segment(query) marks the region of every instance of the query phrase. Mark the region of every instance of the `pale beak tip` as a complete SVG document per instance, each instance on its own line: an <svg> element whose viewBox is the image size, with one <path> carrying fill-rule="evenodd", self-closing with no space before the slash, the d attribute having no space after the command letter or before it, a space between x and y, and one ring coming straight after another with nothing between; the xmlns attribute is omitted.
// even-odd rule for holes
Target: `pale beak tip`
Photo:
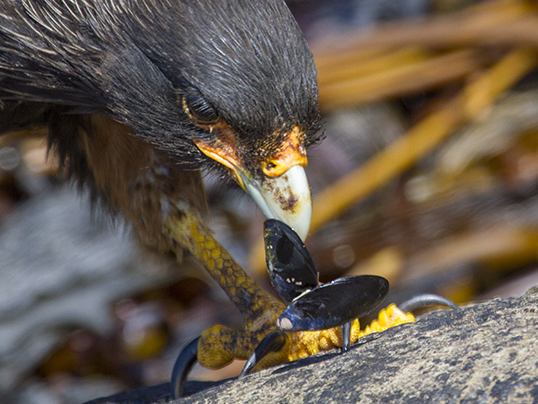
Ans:
<svg viewBox="0 0 538 404"><path fill-rule="evenodd" d="M304 168L300 164L292 167L285 173L278 177L267 179L264 185L253 181L243 175L243 181L245 185L245 189L255 201L265 215L267 219L276 219L285 223L293 229L301 238L304 242L308 234L312 215L312 206L311 195L309 186ZM293 201L292 205L289 201Z"/></svg>

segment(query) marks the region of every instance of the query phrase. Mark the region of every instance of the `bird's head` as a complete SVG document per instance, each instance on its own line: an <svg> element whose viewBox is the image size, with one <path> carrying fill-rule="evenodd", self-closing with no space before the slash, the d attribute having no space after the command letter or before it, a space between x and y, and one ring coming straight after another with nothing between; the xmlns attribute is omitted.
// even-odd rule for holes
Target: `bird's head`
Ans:
<svg viewBox="0 0 538 404"><path fill-rule="evenodd" d="M317 75L311 52L297 24L283 0L135 0L121 4L111 0L97 3L107 25L93 28L111 50L99 66L99 74L106 82L102 87L112 115L130 126L138 136L177 157L177 161L195 168L209 163L224 170L246 191L251 195L266 216L286 222L304 238L308 232L311 215L311 196L304 169L307 163L306 148L316 140L319 126Z"/></svg>
<svg viewBox="0 0 538 404"><path fill-rule="evenodd" d="M307 235L311 216L311 195L304 168L307 164L306 148L315 141L319 130L317 75L311 52L295 20L282 0L253 1L249 0L181 0L168 8L163 0L158 7L129 18L133 42L174 87L171 95L179 124L177 132L170 135L178 141L165 145L167 149L179 146L182 154L188 153L192 160L210 162L226 171L256 202L266 217L282 220L295 229L304 239ZM162 27L162 32L155 32L155 26ZM154 111L162 115L164 111Z"/></svg>
<svg viewBox="0 0 538 404"><path fill-rule="evenodd" d="M0 56L0 78L2 89L10 98L67 105L71 113L102 112L127 125L135 135L174 157L176 162L188 168L198 168L209 163L224 170L252 196L266 216L286 222L304 238L310 228L311 196L303 168L307 165L306 148L316 140L319 127L317 76L311 52L297 24L283 0L66 0L61 2L30 0L25 2L7 2L0 16L3 51Z"/></svg>

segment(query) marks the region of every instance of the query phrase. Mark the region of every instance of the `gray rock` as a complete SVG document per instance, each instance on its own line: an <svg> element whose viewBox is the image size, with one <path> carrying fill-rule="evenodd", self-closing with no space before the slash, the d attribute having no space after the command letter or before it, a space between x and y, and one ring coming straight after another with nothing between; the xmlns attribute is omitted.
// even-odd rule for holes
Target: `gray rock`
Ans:
<svg viewBox="0 0 538 404"><path fill-rule="evenodd" d="M417 324L408 324L366 337L345 354L333 352L290 363L254 374L241 380L231 380L176 401L176 403L359 403L538 403L538 295L535 291L519 298L497 299L469 306L456 311L443 311L432 313L418 320ZM167 384L150 388L135 390L106 398L94 400L86 404L142 404L170 402ZM202 383L194 388L208 387Z"/></svg>

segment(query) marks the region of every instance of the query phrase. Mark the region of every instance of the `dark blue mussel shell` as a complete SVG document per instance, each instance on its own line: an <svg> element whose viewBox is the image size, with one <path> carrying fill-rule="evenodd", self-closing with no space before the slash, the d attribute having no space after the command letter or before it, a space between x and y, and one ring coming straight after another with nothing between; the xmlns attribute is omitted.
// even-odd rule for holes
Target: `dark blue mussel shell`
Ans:
<svg viewBox="0 0 538 404"><path fill-rule="evenodd" d="M271 219L264 222L264 237L267 268L270 276L271 283L283 301L287 304L291 303L294 299L305 292L318 286L318 272L315 267L311 257L299 236L286 224L277 220Z"/></svg>
<svg viewBox="0 0 538 404"><path fill-rule="evenodd" d="M318 274L311 257L299 236L291 228L281 221L272 219L266 221L264 227L264 234L266 254L266 262L272 285L285 303L289 305L279 318L277 325L280 329L293 331L306 330L321 330L339 326L369 313L379 305L388 293L389 285L388 281L382 277L370 275L341 278L323 285L319 285Z"/></svg>
<svg viewBox="0 0 538 404"><path fill-rule="evenodd" d="M386 296L389 289L389 283L385 278L372 275L357 276L340 278L328 283L319 286L295 300L286 308L277 321L277 328L288 331L307 331L321 330L336 327L366 315L379 306Z"/></svg>

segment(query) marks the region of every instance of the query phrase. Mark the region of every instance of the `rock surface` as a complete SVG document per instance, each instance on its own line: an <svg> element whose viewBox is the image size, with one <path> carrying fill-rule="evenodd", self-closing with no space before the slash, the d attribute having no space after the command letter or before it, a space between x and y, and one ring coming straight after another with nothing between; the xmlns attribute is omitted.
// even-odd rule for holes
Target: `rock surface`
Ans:
<svg viewBox="0 0 538 404"><path fill-rule="evenodd" d="M241 380L231 380L216 386L202 383L187 385L191 389L204 389L194 394L176 401L178 403L358 403L538 403L538 291L536 288L520 298L498 299L466 307L456 311L439 311L423 317L415 324L408 324L367 337L345 354L331 353L315 356L256 373ZM174 402L169 399L167 384L144 389L134 390L106 398L94 400L86 404L142 404Z"/></svg>

